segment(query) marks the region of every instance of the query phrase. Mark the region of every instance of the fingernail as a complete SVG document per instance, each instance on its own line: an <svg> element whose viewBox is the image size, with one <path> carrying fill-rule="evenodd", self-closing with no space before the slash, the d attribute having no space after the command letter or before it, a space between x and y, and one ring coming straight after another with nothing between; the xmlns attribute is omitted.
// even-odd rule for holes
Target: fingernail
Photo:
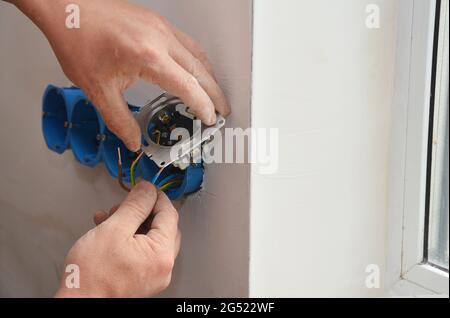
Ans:
<svg viewBox="0 0 450 318"><path fill-rule="evenodd" d="M95 212L94 216L97 218L101 218L105 216L106 214L106 212L102 211L98 211L96 212Z"/></svg>
<svg viewBox="0 0 450 318"><path fill-rule="evenodd" d="M216 116L215 112L214 114L213 112L212 114L209 118L207 122L207 126L208 125L210 126L215 124L217 119Z"/></svg>
<svg viewBox="0 0 450 318"><path fill-rule="evenodd" d="M140 142L132 141L127 143L127 147L130 151L135 152L137 152L141 147Z"/></svg>
<svg viewBox="0 0 450 318"><path fill-rule="evenodd" d="M133 192L140 192L148 194L152 194L157 192L157 188L154 185L147 181L143 180L142 180L137 183L137 185L133 188Z"/></svg>
<svg viewBox="0 0 450 318"><path fill-rule="evenodd" d="M231 108L227 105L225 108L225 110L223 114L221 115L226 116L230 115L231 111Z"/></svg>

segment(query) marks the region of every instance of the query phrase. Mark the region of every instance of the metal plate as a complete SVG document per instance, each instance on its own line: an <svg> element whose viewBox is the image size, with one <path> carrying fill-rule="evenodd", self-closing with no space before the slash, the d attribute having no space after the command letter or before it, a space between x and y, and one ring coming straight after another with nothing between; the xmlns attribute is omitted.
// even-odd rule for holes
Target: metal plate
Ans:
<svg viewBox="0 0 450 318"><path fill-rule="evenodd" d="M225 125L225 118L217 113L217 120L215 125L211 126L206 126L202 124L195 127L192 136L183 139L173 146L167 146L159 145L152 141L148 133L148 126L155 115L163 109L169 106L175 105L178 111L185 116L195 120L195 116L189 112L189 108L178 98L166 93L164 93L141 108L139 112L135 113L135 117L140 127L147 145L142 145L142 149L148 157L154 161L158 167L163 168L183 159L192 158L197 149L201 149L202 145L207 144L213 145L213 135Z"/></svg>

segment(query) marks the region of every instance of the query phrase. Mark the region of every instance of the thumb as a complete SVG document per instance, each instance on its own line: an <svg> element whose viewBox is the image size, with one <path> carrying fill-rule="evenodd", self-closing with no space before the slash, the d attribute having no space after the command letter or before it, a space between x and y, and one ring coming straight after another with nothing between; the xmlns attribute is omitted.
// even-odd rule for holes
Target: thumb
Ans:
<svg viewBox="0 0 450 318"><path fill-rule="evenodd" d="M135 234L139 228L147 219L150 215L157 200L158 195L155 186L145 181L141 181L133 188L126 198L118 208L116 212L109 217L108 222L116 222L129 233Z"/></svg>
<svg viewBox="0 0 450 318"><path fill-rule="evenodd" d="M107 86L105 85L92 94L91 100L100 113L109 130L122 140L128 149L135 152L139 150L141 146L141 132L138 124L129 109L127 104L124 99L120 89L114 86Z"/></svg>

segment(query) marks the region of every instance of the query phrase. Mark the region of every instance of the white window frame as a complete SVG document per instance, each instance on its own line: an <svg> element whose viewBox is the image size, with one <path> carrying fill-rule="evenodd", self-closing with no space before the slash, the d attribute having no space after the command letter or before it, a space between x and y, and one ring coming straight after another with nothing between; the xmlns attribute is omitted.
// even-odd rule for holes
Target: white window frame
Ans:
<svg viewBox="0 0 450 318"><path fill-rule="evenodd" d="M392 110L392 135L389 189L389 238L387 271L388 275L387 284L390 294L400 296L449 295L449 276L447 272L423 263L424 252L425 214L428 140L433 49L435 29L436 0L399 0L399 7L396 67L396 76L394 86L394 102Z"/></svg>

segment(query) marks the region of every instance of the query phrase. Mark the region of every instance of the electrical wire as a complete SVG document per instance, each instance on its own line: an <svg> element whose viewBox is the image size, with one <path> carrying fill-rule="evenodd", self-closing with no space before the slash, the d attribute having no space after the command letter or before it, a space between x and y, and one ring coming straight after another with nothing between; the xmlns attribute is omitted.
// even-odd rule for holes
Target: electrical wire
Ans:
<svg viewBox="0 0 450 318"><path fill-rule="evenodd" d="M151 181L152 184L157 185L156 182L163 171L165 167L162 167L154 176Z"/></svg>
<svg viewBox="0 0 450 318"><path fill-rule="evenodd" d="M181 184L182 182L182 180L173 180L171 181L170 181L160 187L161 192L162 191L165 191L171 187L172 185Z"/></svg>
<svg viewBox="0 0 450 318"><path fill-rule="evenodd" d="M118 180L119 184L125 191L130 192L131 190L123 181L123 172L122 161L121 156L120 147L117 148L118 152Z"/></svg>
<svg viewBox="0 0 450 318"><path fill-rule="evenodd" d="M167 189L176 184L181 184L183 175L179 174L171 175L167 177L157 184L156 184L165 167L162 167L154 176L151 182L163 191L167 190ZM123 168L121 156L120 147L117 148L118 154L118 181L121 188L130 193L131 188L126 185L123 180ZM132 188L136 185L135 175L135 171L137 164L144 154L142 150L132 163L130 170L130 176Z"/></svg>
<svg viewBox="0 0 450 318"><path fill-rule="evenodd" d="M173 185L181 185L183 181L183 177L185 177L181 174L173 174L175 175L170 175L168 176L158 183L158 189L159 187L161 191L164 191L171 187Z"/></svg>
<svg viewBox="0 0 450 318"><path fill-rule="evenodd" d="M153 133L153 134L157 134L157 138L156 142L159 146L161 138L161 131L157 130L156 129Z"/></svg>
<svg viewBox="0 0 450 318"><path fill-rule="evenodd" d="M145 153L142 151L140 151L139 155L137 157L132 163L130 170L130 178L132 187L136 186L135 171L137 164L143 155Z"/></svg>
<svg viewBox="0 0 450 318"><path fill-rule="evenodd" d="M181 179L185 176L182 174L173 174L168 176L162 180L158 182L158 187L160 187L176 178L181 178Z"/></svg>

